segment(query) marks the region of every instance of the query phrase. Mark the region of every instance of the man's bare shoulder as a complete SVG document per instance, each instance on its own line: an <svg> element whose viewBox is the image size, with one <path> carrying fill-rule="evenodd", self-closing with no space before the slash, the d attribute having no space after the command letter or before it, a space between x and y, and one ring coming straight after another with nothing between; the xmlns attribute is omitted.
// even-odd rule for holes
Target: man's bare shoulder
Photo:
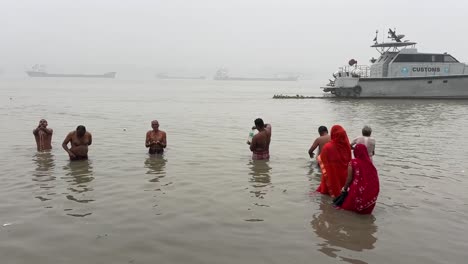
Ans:
<svg viewBox="0 0 468 264"><path fill-rule="evenodd" d="M323 143L325 143L331 140L331 139L330 135L324 135L326 136L321 136L317 138L318 142Z"/></svg>
<svg viewBox="0 0 468 264"><path fill-rule="evenodd" d="M73 140L75 131L72 131L68 133L64 140L65 141L71 141Z"/></svg>
<svg viewBox="0 0 468 264"><path fill-rule="evenodd" d="M267 133L264 129L263 131L259 132L258 133L254 135L252 139L256 139L266 137L268 133L268 131Z"/></svg>

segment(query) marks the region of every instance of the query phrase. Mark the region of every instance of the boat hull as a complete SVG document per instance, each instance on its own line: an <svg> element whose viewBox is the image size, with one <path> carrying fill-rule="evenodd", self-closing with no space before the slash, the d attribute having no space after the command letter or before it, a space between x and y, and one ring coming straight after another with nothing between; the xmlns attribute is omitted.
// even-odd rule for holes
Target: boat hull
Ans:
<svg viewBox="0 0 468 264"><path fill-rule="evenodd" d="M116 72L111 72L103 74L98 75L86 74L54 74L42 72L30 71L26 71L29 77L61 77L80 78L115 78L116 74Z"/></svg>
<svg viewBox="0 0 468 264"><path fill-rule="evenodd" d="M324 92L330 92L337 97L354 98L436 98L459 99L468 99L468 75L452 75L448 76L415 77L381 78L356 78L354 83L348 81L347 85L334 87L323 87Z"/></svg>

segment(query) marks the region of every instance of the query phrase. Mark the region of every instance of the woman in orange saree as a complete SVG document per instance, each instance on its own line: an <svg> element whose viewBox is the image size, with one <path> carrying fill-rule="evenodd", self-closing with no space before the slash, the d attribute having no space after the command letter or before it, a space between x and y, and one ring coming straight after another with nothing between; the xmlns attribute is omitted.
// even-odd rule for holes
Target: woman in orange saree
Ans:
<svg viewBox="0 0 468 264"><path fill-rule="evenodd" d="M345 185L348 174L348 165L351 160L351 150L349 140L346 131L339 125L334 125L331 130L331 141L326 144L317 159L322 171L322 176L320 185L317 190L320 193L329 195L333 197L340 195L342 187Z"/></svg>

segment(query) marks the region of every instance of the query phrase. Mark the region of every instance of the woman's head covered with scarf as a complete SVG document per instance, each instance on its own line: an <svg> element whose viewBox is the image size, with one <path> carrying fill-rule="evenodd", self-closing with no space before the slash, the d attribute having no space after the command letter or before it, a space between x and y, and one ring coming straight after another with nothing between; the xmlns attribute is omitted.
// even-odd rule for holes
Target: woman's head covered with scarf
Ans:
<svg viewBox="0 0 468 264"><path fill-rule="evenodd" d="M331 129L331 141L333 142L337 149L341 157L342 154L341 160L350 162L349 161L351 158L351 149L349 140L346 132L342 126L338 125L334 125Z"/></svg>

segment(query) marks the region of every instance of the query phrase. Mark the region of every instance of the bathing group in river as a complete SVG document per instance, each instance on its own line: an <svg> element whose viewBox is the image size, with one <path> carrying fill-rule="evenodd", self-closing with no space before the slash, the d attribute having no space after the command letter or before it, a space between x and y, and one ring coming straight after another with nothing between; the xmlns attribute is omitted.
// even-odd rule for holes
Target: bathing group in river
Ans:
<svg viewBox="0 0 468 264"><path fill-rule="evenodd" d="M332 197L334 205L339 208L356 212L362 214L370 214L374 209L379 191L379 181L378 174L372 159L375 153L375 140L371 135L372 131L369 126L364 126L361 136L354 139L350 142L344 127L334 124L329 135L328 130L324 125L318 128L319 135L313 143L309 150L309 156L316 159L322 173L320 186L316 188L318 192ZM256 118L252 130L256 130L256 134L252 132L247 143L252 153L252 160L266 160L270 158L269 148L271 140L272 128L271 124L265 124L261 118ZM69 132L62 144L63 149L68 153L70 160L82 160L88 158L88 148L92 143L92 136L83 125L79 125L74 131ZM166 132L159 129L159 123L156 119L151 124L152 129L146 133L145 145L148 150L149 154L163 154L167 145ZM48 123L45 119L41 119L38 125L33 131L38 151L50 150L53 130L47 127ZM318 148L317 155L313 152ZM353 149L354 158L351 157Z"/></svg>
<svg viewBox="0 0 468 264"><path fill-rule="evenodd" d="M320 185L316 191L326 195L330 195L334 199L334 203L337 207L363 214L371 214L374 208L379 191L379 183L378 174L371 157L375 154L375 139L371 137L372 128L365 126L362 130L362 136L356 138L350 143L345 129L339 125L333 125L330 136L326 127L319 127L319 136L309 150L309 156L314 157L313 149L319 147L317 158L318 163L322 172L322 176ZM351 149L353 149L354 158L352 158Z"/></svg>

